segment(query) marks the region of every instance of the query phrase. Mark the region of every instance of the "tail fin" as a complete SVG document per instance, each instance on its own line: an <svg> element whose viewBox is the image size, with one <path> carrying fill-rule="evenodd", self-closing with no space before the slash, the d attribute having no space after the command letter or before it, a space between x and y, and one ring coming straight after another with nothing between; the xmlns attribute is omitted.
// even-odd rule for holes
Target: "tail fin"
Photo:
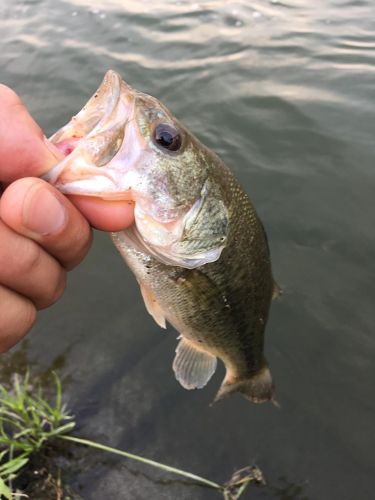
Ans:
<svg viewBox="0 0 375 500"><path fill-rule="evenodd" d="M243 394L245 398L255 403L261 403L271 401L278 406L278 405L274 398L274 387L270 371L266 363L261 369L249 378L237 380L233 382L227 382L225 378L215 398L214 402L215 402L235 392Z"/></svg>

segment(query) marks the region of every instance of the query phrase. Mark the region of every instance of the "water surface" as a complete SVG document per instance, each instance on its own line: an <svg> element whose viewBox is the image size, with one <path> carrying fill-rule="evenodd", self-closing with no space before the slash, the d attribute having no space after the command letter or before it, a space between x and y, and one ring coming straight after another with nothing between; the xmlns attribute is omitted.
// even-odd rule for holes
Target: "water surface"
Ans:
<svg viewBox="0 0 375 500"><path fill-rule="evenodd" d="M284 289L284 297L273 305L266 337L266 351L276 383L280 410L271 405L255 406L236 396L209 407L223 376L222 366L204 391L187 392L175 381L171 367L176 342L174 330L161 331L146 313L135 281L106 236L98 233L90 257L71 275L67 293L57 305L42 313L23 351L29 363L39 370L58 365L66 383L66 396L77 418L80 434L196 472L222 483L237 469L256 461L267 477L268 487L249 491L245 499L372 499L375 482L373 472L375 435L374 420L375 341L374 336L374 257L375 7L371 0L202 1L2 0L0 7L0 80L16 89L48 135L69 120L93 92L109 67L121 73L130 84L161 99L201 140L214 149L235 172L255 204L268 232L275 277ZM67 480L76 496L86 499L215 499L217 495L207 490L164 481L166 477L152 470L92 452L72 457L72 471Z"/></svg>

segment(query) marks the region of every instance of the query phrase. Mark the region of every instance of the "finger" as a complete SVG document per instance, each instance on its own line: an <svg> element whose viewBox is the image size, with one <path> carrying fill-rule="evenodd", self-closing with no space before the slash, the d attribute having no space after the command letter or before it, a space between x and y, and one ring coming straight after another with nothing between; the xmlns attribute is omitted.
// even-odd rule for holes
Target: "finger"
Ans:
<svg viewBox="0 0 375 500"><path fill-rule="evenodd" d="M35 242L16 233L0 221L0 283L30 299L38 310L52 305L62 294L66 285L66 272L56 260L46 252Z"/></svg>
<svg viewBox="0 0 375 500"><path fill-rule="evenodd" d="M31 301L4 287L0 285L0 352L5 352L23 338L26 333L30 330L34 323L36 318L36 310Z"/></svg>
<svg viewBox="0 0 375 500"><path fill-rule="evenodd" d="M53 256L68 270L76 266L84 257L87 253L92 241L92 232L87 221L77 209L72 205L68 199L51 186L41 179L25 178L14 182L4 192L0 200L0 217L7 225L17 233L31 239L37 243Z"/></svg>
<svg viewBox="0 0 375 500"><path fill-rule="evenodd" d="M69 196L69 198L92 225L98 229L106 231L119 231L131 226L134 222L134 203L129 201L108 201L98 198L83 196L76 196Z"/></svg>
<svg viewBox="0 0 375 500"><path fill-rule="evenodd" d="M45 139L43 132L31 116L21 100L14 91L4 85L0 85L1 120L0 123L0 150L2 153L0 157L0 181L8 183L25 176L39 176L46 172L60 160L63 156L54 146Z"/></svg>

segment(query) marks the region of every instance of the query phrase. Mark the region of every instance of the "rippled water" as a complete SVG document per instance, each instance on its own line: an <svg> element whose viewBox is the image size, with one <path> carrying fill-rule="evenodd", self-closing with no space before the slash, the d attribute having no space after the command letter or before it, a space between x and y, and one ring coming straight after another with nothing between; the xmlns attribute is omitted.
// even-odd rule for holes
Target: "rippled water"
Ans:
<svg viewBox="0 0 375 500"><path fill-rule="evenodd" d="M186 1L2 0L0 7L0 79L21 94L33 114L50 135L85 103L109 67L119 71L132 85L161 99L187 126L231 166L253 200L268 231L276 278L286 292L273 306L266 337L266 350L276 382L280 408L252 405L238 396L208 407L224 374L222 367L204 391L185 392L174 379L171 366L175 345L175 333L161 331L145 312L137 286L105 235L97 234L95 246L86 262L71 275L69 288L63 301L44 313L24 346L14 354L14 368L26 359L40 370L56 365L67 380L66 394L79 422L80 434L193 471L224 482L234 470L256 461L268 478L268 487L249 491L247 499L371 499L374 494L374 354L374 259L375 5L371 0L343 1ZM88 453L83 458L72 455L72 472L68 479L75 493L86 499L215 499L216 493L163 480L160 473L95 453Z"/></svg>

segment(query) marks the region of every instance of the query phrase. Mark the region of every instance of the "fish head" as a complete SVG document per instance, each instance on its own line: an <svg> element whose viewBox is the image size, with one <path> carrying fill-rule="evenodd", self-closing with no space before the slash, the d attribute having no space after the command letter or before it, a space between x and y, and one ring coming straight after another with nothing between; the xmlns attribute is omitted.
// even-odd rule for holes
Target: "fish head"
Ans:
<svg viewBox="0 0 375 500"><path fill-rule="evenodd" d="M226 241L228 229L228 212L223 199L221 189L212 176L212 159L209 152L157 99L132 88L115 71L108 71L101 85L85 106L70 122L55 133L49 140L66 156L43 177L64 193L98 197L109 200L132 200L135 204L135 227L128 231L133 243L152 254L164 263L192 268L218 259Z"/></svg>

